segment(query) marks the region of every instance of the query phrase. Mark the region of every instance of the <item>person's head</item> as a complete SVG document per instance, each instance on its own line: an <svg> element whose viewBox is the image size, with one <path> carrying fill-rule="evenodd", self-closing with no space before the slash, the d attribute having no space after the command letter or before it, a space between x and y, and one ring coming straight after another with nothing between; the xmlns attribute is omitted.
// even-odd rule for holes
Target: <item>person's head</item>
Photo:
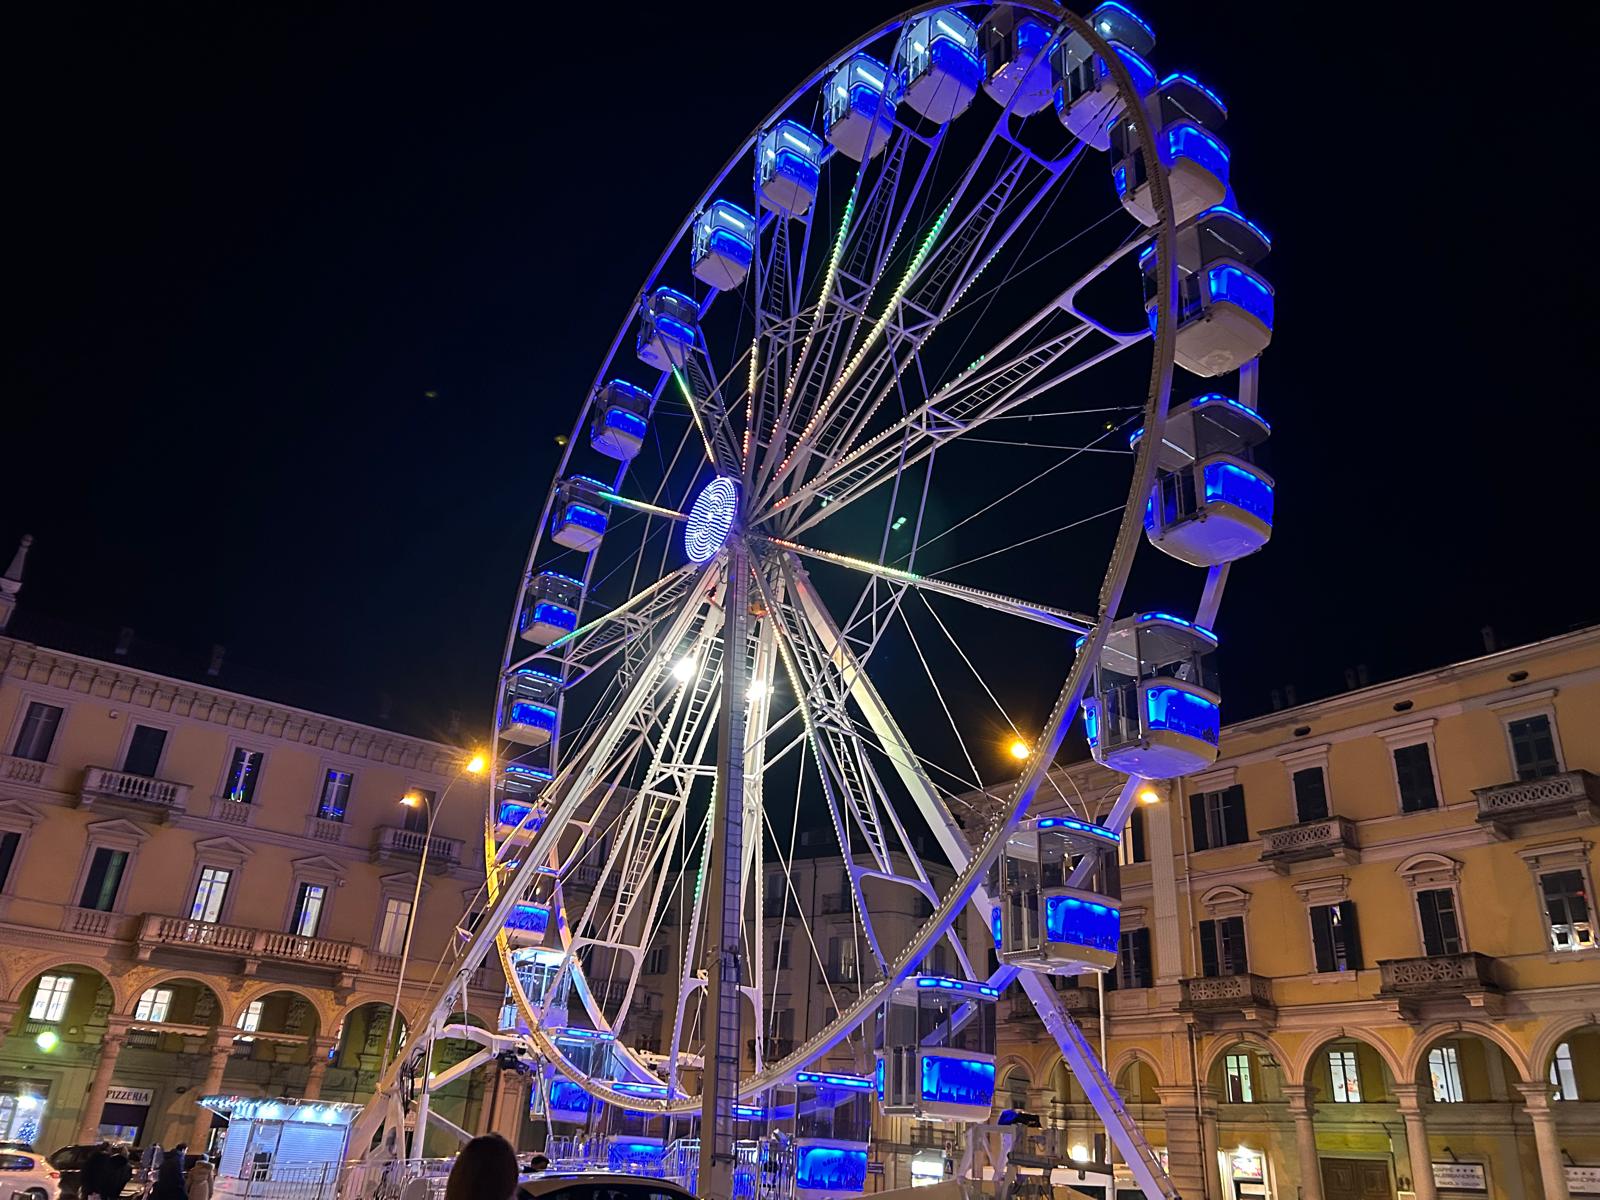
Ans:
<svg viewBox="0 0 1600 1200"><path fill-rule="evenodd" d="M173 1146L171 1152L172 1157L177 1160L181 1160L187 1150L187 1143L181 1142Z"/></svg>
<svg viewBox="0 0 1600 1200"><path fill-rule="evenodd" d="M515 1153L509 1143L498 1134L488 1134L471 1139L460 1152L449 1175L444 1200L510 1200L518 1186L518 1165Z"/></svg>
<svg viewBox="0 0 1600 1200"><path fill-rule="evenodd" d="M530 1171L543 1171L548 1169L550 1164L549 1158L544 1153L535 1153L531 1158L529 1164Z"/></svg>

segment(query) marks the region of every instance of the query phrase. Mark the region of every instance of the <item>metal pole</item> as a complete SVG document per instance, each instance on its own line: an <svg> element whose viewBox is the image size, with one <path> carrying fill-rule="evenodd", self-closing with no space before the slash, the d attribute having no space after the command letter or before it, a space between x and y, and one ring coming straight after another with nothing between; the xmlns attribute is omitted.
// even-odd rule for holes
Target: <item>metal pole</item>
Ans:
<svg viewBox="0 0 1600 1200"><path fill-rule="evenodd" d="M710 856L705 892L707 985L698 1181L699 1195L710 1200L731 1200L734 1181L733 1108L738 1092L741 1061L741 942L745 752L749 682L748 643L750 558L741 528L727 542L727 583L724 596L723 696L719 718L719 749Z"/></svg>
<svg viewBox="0 0 1600 1200"><path fill-rule="evenodd" d="M436 805L427 802L426 797L422 798L429 814L411 907L409 911L391 1014L381 1062L380 1077L387 1069L396 1029L398 1012L414 929L417 910L437 813L455 781L452 781Z"/></svg>

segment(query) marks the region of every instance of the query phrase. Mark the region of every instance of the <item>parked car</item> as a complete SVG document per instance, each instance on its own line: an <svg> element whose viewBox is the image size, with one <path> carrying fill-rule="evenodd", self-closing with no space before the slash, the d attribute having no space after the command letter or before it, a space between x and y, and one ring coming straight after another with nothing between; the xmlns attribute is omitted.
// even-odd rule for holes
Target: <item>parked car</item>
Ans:
<svg viewBox="0 0 1600 1200"><path fill-rule="evenodd" d="M64 1147L51 1154L48 1159L48 1165L59 1173L59 1192L41 1193L42 1200L87 1200L81 1188L81 1173L91 1154L99 1148L100 1142ZM142 1190L138 1167L138 1153L134 1152L129 1155L135 1172L121 1194L126 1197L138 1196Z"/></svg>
<svg viewBox="0 0 1600 1200"><path fill-rule="evenodd" d="M694 1200L693 1194L673 1182L638 1175L620 1174L598 1171L547 1171L521 1177L519 1192L519 1200Z"/></svg>
<svg viewBox="0 0 1600 1200"><path fill-rule="evenodd" d="M36 1153L3 1148L0 1152L0 1198L6 1200L59 1200L61 1172L53 1167L41 1156Z"/></svg>

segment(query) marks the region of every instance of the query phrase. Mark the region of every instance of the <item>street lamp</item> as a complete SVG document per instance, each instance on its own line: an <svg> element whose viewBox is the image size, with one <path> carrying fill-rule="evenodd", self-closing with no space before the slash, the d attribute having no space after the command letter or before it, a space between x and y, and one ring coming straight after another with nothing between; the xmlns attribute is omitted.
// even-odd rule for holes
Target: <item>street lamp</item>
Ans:
<svg viewBox="0 0 1600 1200"><path fill-rule="evenodd" d="M1020 761L1028 758L1031 753L1031 749L1028 744L1020 739L1014 739L1010 744L1008 750L1011 757Z"/></svg>
<svg viewBox="0 0 1600 1200"><path fill-rule="evenodd" d="M483 754L473 754L461 767L436 802L430 802L426 796L417 791L409 792L400 800L401 805L410 808L424 807L428 815L411 906L408 912L393 1003L380 1066L380 1078L387 1069L397 1027L398 1014L423 882L436 819L450 793L464 775L481 775L488 762Z"/></svg>

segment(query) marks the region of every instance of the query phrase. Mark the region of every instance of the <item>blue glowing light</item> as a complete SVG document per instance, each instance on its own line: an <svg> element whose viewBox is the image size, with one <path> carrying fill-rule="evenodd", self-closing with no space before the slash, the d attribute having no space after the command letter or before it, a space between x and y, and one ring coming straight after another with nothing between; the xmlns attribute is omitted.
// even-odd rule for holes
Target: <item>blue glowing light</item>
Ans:
<svg viewBox="0 0 1600 1200"><path fill-rule="evenodd" d="M614 1083L614 1090L630 1095L653 1098L665 1099L668 1093L665 1084L650 1084L625 1081Z"/></svg>
<svg viewBox="0 0 1600 1200"><path fill-rule="evenodd" d="M988 985L957 978L934 976L922 976L917 978L916 983L917 988L939 988L959 991L967 995L974 995L984 998L992 999L998 997L999 990Z"/></svg>
<svg viewBox="0 0 1600 1200"><path fill-rule="evenodd" d="M544 935L548 927L550 912L546 907L534 904L520 903L513 907L505 922L506 929Z"/></svg>
<svg viewBox="0 0 1600 1200"><path fill-rule="evenodd" d="M582 1087L570 1080L563 1078L558 1078L551 1081L549 1087L549 1106L552 1116L562 1113L589 1114L594 1100Z"/></svg>
<svg viewBox="0 0 1600 1200"><path fill-rule="evenodd" d="M1051 35L1048 27L1032 19L1024 18L1019 20L1015 27L1014 34L1018 57L1034 57L1048 44Z"/></svg>
<svg viewBox="0 0 1600 1200"><path fill-rule="evenodd" d="M1225 502L1246 511L1270 525L1273 518L1274 495L1272 486L1265 479L1239 465L1224 461L1214 461L1204 464L1203 473L1206 502Z"/></svg>
<svg viewBox="0 0 1600 1200"><path fill-rule="evenodd" d="M1045 900L1045 934L1047 941L1072 946L1080 946L1115 954L1118 949L1120 934L1120 910L1114 906L1066 895L1046 895Z"/></svg>
<svg viewBox="0 0 1600 1200"><path fill-rule="evenodd" d="M612 1041L615 1035L609 1032L579 1027L572 1027L563 1031L557 1041ZM619 1089L622 1085L617 1085Z"/></svg>
<svg viewBox="0 0 1600 1200"><path fill-rule="evenodd" d="M697 320L699 312L698 305L691 297L671 287L663 286L657 288L651 295L651 308L657 314L665 313L684 322L692 322Z"/></svg>
<svg viewBox="0 0 1600 1200"><path fill-rule="evenodd" d="M1214 105L1224 119L1227 114L1226 106L1215 92L1191 75L1181 72L1173 72L1160 81L1163 88L1175 83L1182 83L1192 88Z"/></svg>
<svg viewBox="0 0 1600 1200"><path fill-rule="evenodd" d="M1264 433L1270 434L1270 425L1258 412L1237 400L1219 393L1209 393L1194 399L1191 403L1191 411L1197 411L1204 406L1223 404L1244 414L1255 423L1261 426Z"/></svg>
<svg viewBox="0 0 1600 1200"><path fill-rule="evenodd" d="M1040 819L1037 823L1038 829L1067 828L1116 844L1120 842L1120 835L1106 827L1069 817L1051 817Z"/></svg>
<svg viewBox="0 0 1600 1200"><path fill-rule="evenodd" d="M567 506L564 513L558 516L557 528L574 525L602 534L606 531L608 520L606 514L586 505L574 503Z"/></svg>
<svg viewBox="0 0 1600 1200"><path fill-rule="evenodd" d="M1147 727L1152 730L1166 730L1194 738L1213 746L1217 746L1220 729L1220 707L1213 702L1176 686L1157 685L1146 688Z"/></svg>
<svg viewBox="0 0 1600 1200"><path fill-rule="evenodd" d="M1187 158L1221 181L1227 181L1229 168L1229 153L1220 140L1191 122L1181 121L1168 126L1164 133L1168 159L1171 164Z"/></svg>
<svg viewBox="0 0 1600 1200"><path fill-rule="evenodd" d="M558 717L554 708L528 701L514 701L511 707L510 724L554 731Z"/></svg>
<svg viewBox="0 0 1600 1200"><path fill-rule="evenodd" d="M925 1054L921 1058L921 1097L924 1102L988 1108L992 1105L995 1081L995 1063L986 1060Z"/></svg>
<svg viewBox="0 0 1600 1200"><path fill-rule="evenodd" d="M635 1173L642 1173L659 1166L662 1155L662 1148L654 1143L613 1140L607 1144L607 1165L613 1170L626 1172L633 1167Z"/></svg>
<svg viewBox="0 0 1600 1200"><path fill-rule="evenodd" d="M628 436L643 439L647 431L647 422L644 418L628 410L612 407L606 411L604 420L606 426Z"/></svg>
<svg viewBox="0 0 1600 1200"><path fill-rule="evenodd" d="M1136 91L1141 96L1148 95L1157 85L1156 72L1145 59L1128 47L1114 43L1113 48L1122 60L1129 73ZM1108 80L1110 76L1109 68L1103 58L1096 57L1095 63L1097 76L1101 80Z"/></svg>
<svg viewBox="0 0 1600 1200"><path fill-rule="evenodd" d="M800 1189L825 1190L831 1193L860 1193L865 1191L868 1152L866 1148L844 1148L833 1146L800 1144L796 1149L795 1186Z"/></svg>
<svg viewBox="0 0 1600 1200"><path fill-rule="evenodd" d="M504 785L513 790L531 790L541 787L553 778L552 772L544 768L513 763L504 767Z"/></svg>
<svg viewBox="0 0 1600 1200"><path fill-rule="evenodd" d="M725 229L717 229L712 232L707 242L708 252L746 267L753 261L753 245L741 235Z"/></svg>
<svg viewBox="0 0 1600 1200"><path fill-rule="evenodd" d="M1103 37L1113 35L1113 29L1108 22L1101 20L1106 13L1118 14L1135 25L1149 40L1154 41L1155 35L1151 26L1131 10L1114 0L1109 0L1093 9L1090 19Z"/></svg>
<svg viewBox="0 0 1600 1200"><path fill-rule="evenodd" d="M542 572L535 578L540 579L547 579L564 583L569 584L581 590L582 585L581 582L573 578L557 572L547 570Z"/></svg>
<svg viewBox="0 0 1600 1200"><path fill-rule="evenodd" d="M1255 275L1241 267L1230 265L1220 265L1209 268L1208 277L1212 304L1227 302L1234 304L1258 319L1270 330L1273 326L1274 310L1274 298L1271 289Z"/></svg>
<svg viewBox="0 0 1600 1200"><path fill-rule="evenodd" d="M548 625L569 632L576 627L577 613L571 608L545 601L541 601L535 605L530 618L522 623L524 628L530 625Z"/></svg>
<svg viewBox="0 0 1600 1200"><path fill-rule="evenodd" d="M830 1073L798 1072L795 1077L798 1084L824 1085L851 1090L870 1091L874 1086L873 1081L863 1076Z"/></svg>
<svg viewBox="0 0 1600 1200"><path fill-rule="evenodd" d="M885 1097L885 1081L886 1071L885 1060L880 1056L876 1061L874 1084L877 1100L882 1103Z"/></svg>
<svg viewBox="0 0 1600 1200"><path fill-rule="evenodd" d="M984 80L986 69L975 53L953 37L935 37L931 44L929 68L922 74L930 74L935 71L941 72L966 90L974 91Z"/></svg>
<svg viewBox="0 0 1600 1200"><path fill-rule="evenodd" d="M767 144L767 155L781 154L783 148L776 145L780 141L785 143L795 154L815 168L819 163L823 148L823 140L810 130L794 121L785 120L778 123L762 138Z"/></svg>
<svg viewBox="0 0 1600 1200"><path fill-rule="evenodd" d="M498 824L506 826L518 826L531 810L531 806L512 802L505 802L500 805L497 815Z"/></svg>
<svg viewBox="0 0 1600 1200"><path fill-rule="evenodd" d="M1083 706L1087 743L1093 748L1099 746L1100 734L1099 707L1098 702L1092 699L1085 699Z"/></svg>
<svg viewBox="0 0 1600 1200"><path fill-rule="evenodd" d="M730 476L720 476L706 485L699 494L691 507L685 527L684 541L686 553L692 562L701 563L710 560L727 541L738 512L739 484Z"/></svg>
<svg viewBox="0 0 1600 1200"><path fill-rule="evenodd" d="M694 327L669 315L657 313L653 320L654 331L656 336L664 340L691 347L696 341Z"/></svg>
<svg viewBox="0 0 1600 1200"><path fill-rule="evenodd" d="M759 1106L735 1104L732 1109L736 1119L749 1120L761 1120L766 1116L765 1111Z"/></svg>
<svg viewBox="0 0 1600 1200"><path fill-rule="evenodd" d="M1113 169L1113 179L1116 192L1120 198L1125 198L1127 194L1127 170L1125 166L1119 165Z"/></svg>
<svg viewBox="0 0 1600 1200"><path fill-rule="evenodd" d="M996 949L1002 945L1002 912L1000 907L996 906L991 909L991 917L990 922L992 935Z"/></svg>
<svg viewBox="0 0 1600 1200"><path fill-rule="evenodd" d="M1214 645L1219 641L1214 632L1207 628L1185 619L1169 613L1155 611L1140 614L1136 619L1137 622L1160 621L1177 625L1190 630L1200 635Z"/></svg>

